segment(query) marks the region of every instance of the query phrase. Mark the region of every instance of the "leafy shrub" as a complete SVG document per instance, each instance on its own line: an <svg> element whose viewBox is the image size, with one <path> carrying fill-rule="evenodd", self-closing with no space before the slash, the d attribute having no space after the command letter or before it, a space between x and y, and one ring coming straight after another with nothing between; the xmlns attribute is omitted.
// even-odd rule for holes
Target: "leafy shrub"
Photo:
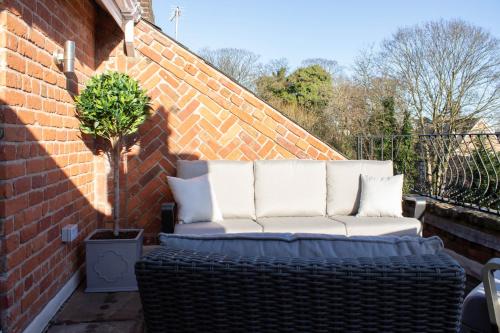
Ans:
<svg viewBox="0 0 500 333"><path fill-rule="evenodd" d="M126 153L124 149L124 141L126 137L137 132L140 126L148 117L150 110L150 99L147 95L145 90L141 89L137 81L126 74L117 72L108 72L94 76L90 79L85 88L76 99L76 115L80 122L80 129L83 133L92 135L97 138L102 138L109 142L111 148L109 152L113 165L114 187L114 203L113 216L115 225L114 230L115 237L119 234L120 204L119 192L120 193L119 175L121 156Z"/></svg>

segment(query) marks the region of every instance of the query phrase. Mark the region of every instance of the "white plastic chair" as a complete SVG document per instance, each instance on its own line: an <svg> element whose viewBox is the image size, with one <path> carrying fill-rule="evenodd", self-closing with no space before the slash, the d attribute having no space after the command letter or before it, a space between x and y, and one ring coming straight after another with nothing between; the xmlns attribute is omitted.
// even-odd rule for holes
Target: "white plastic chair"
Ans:
<svg viewBox="0 0 500 333"><path fill-rule="evenodd" d="M482 273L482 277L483 281L490 320L493 329L495 329L500 332L500 298L499 294L500 290L500 271L500 258L494 258L489 261L483 268Z"/></svg>
<svg viewBox="0 0 500 333"><path fill-rule="evenodd" d="M464 301L462 316L462 333L499 333L500 323L500 258L494 258L484 265L482 272L482 283L472 290L467 296Z"/></svg>

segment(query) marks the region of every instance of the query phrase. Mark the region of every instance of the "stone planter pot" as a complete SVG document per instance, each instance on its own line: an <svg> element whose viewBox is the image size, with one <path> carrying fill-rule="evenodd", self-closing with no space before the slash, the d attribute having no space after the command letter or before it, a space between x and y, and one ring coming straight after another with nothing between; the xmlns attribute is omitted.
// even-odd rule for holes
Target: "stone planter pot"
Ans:
<svg viewBox="0 0 500 333"><path fill-rule="evenodd" d="M134 291L138 290L134 267L135 263L142 255L143 233L143 229L121 229L120 232L137 232L136 238L124 239L96 239L93 236L101 232L110 231L106 229L97 229L85 239L86 253L86 275L87 285L86 292L106 292L129 291Z"/></svg>

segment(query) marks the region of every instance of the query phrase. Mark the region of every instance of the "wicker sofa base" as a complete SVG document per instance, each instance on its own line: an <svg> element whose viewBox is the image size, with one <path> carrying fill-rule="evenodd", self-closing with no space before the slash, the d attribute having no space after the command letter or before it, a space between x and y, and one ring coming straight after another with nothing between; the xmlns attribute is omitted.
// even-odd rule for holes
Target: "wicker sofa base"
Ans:
<svg viewBox="0 0 500 333"><path fill-rule="evenodd" d="M258 258L239 258L159 247L136 263L136 273L148 332L458 332L465 278L464 270L446 254L399 257L342 259Z"/></svg>

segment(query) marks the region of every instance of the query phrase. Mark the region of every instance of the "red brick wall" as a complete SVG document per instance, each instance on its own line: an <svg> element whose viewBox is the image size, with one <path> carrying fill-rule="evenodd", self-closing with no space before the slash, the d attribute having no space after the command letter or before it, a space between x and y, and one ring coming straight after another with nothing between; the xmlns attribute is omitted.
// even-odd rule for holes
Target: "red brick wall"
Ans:
<svg viewBox="0 0 500 333"><path fill-rule="evenodd" d="M74 114L73 98L91 75L107 69L114 69L128 73L139 80L152 97L154 113L141 128L138 143L132 146L128 158L128 175L121 177L123 210L128 212L128 225L146 228L147 241L154 241L159 230L160 204L171 199L165 176L175 174L175 162L178 158L247 160L292 158L337 159L340 155L196 56L164 35L143 20L136 25L137 58L127 58L123 53L123 34L110 17L89 0L3 0L0 18L0 102L2 127L6 135L0 142L0 302L2 328L8 332L20 332L84 262L83 239L98 226L109 225L111 213L109 166L104 156L95 154L94 140L82 140ZM68 39L76 41L76 72L66 77L52 61L52 53ZM69 223L78 223L80 237L72 245L60 242L60 228Z"/></svg>
<svg viewBox="0 0 500 333"><path fill-rule="evenodd" d="M0 304L2 329L6 332L20 332L39 312L77 270L84 261L83 238L96 227L95 211L92 204L94 197L93 154L91 150L92 142L81 141L77 121L74 116L74 109L72 96L94 71L94 39L95 7L91 2L67 0L63 1L45 0L17 1L8 0L1 3L0 26L0 111L4 138L0 140L0 243L1 247L0 270ZM76 76L66 77L52 62L52 52L60 49L66 39L74 40L76 44ZM70 223L77 223L81 234L73 244L63 244L60 239L61 227Z"/></svg>
<svg viewBox="0 0 500 333"><path fill-rule="evenodd" d="M123 46L110 40L104 41L97 48L104 51L105 56L111 56L100 63L99 70L116 70L126 72L139 80L152 98L154 112L151 118L140 129L139 143L133 147L129 155L127 182L128 212L129 223L145 229L146 237L154 238L160 229L159 216L160 204L171 199L166 180L166 175L175 174L175 162L178 158L187 159L220 159L243 160L296 158L307 159L340 159L342 156L230 79L213 68L202 59L166 36L144 20L135 25L137 58L127 58L123 53ZM111 212L110 207L100 207L104 211ZM113 50L107 49L109 45L115 46Z"/></svg>

